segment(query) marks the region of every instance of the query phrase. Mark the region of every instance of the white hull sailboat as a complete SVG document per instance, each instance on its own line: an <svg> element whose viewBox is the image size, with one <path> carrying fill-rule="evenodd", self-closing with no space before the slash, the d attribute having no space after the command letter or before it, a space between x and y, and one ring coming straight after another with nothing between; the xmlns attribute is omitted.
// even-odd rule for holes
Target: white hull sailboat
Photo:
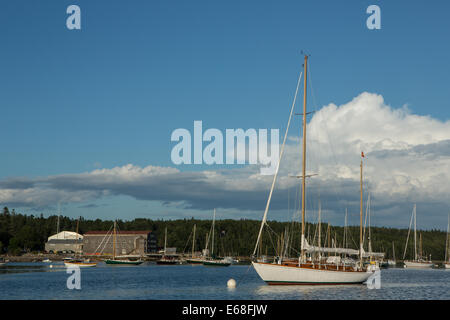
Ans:
<svg viewBox="0 0 450 320"><path fill-rule="evenodd" d="M353 267L349 267L330 265L321 265L305 264L300 266L296 265L280 265L269 263L253 262L252 264L258 274L267 284L272 285L330 285L353 284L357 284L364 283L370 276L373 272L367 272L363 270L357 271Z"/></svg>
<svg viewBox="0 0 450 320"><path fill-rule="evenodd" d="M328 248L320 248L320 239L318 248L308 245L305 236L305 204L306 176L306 123L307 61L308 57L305 54L304 61L304 84L303 107L303 130L302 175L298 177L302 179L302 214L301 237L301 248L300 255L297 260L279 258L274 262L262 262L256 258L252 263L253 267L263 281L270 285L327 285L350 284L356 284L365 283L375 270L370 266L366 268L363 264L362 233L362 158L361 161L361 196L360 219L360 251L354 250L360 257L360 261L354 265L348 265L336 263L323 263L320 259L316 261L308 260L306 254L312 250L316 252L325 252ZM300 75L298 81L289 119L280 155L267 202L253 254L255 259L260 242L263 229L267 221L267 215L279 168L294 108L301 77Z"/></svg>
<svg viewBox="0 0 450 320"><path fill-rule="evenodd" d="M213 220L211 230L212 228L211 247L211 256L204 259L202 263L206 266L217 266L226 267L231 265L231 261L227 259L215 259L214 250L214 239L215 221L216 211L214 208ZM208 245L208 241L207 240L206 250Z"/></svg>
<svg viewBox="0 0 450 320"><path fill-rule="evenodd" d="M404 267L407 268L418 268L422 269L431 268L433 267L433 263L432 262L424 261L404 261Z"/></svg>
<svg viewBox="0 0 450 320"><path fill-rule="evenodd" d="M78 261L63 262L66 267L78 267L82 268L89 267L96 267L97 263L93 263L85 261L80 260Z"/></svg>
<svg viewBox="0 0 450 320"><path fill-rule="evenodd" d="M98 263L92 262L88 259L74 258L70 258L72 259L64 259L64 263L65 267L78 267L82 268L91 267L96 267ZM76 230L76 234L78 234L79 220L78 218ZM79 255L81 253L79 253L75 255Z"/></svg>
<svg viewBox="0 0 450 320"><path fill-rule="evenodd" d="M407 247L409 238L409 234L411 229L412 220L414 219L414 260L404 260L404 268L417 269L426 269L431 268L435 265L431 261L427 261L422 258L422 238L420 235L420 251L419 255L417 251L416 222L416 204L414 204L413 210L410 222L410 226L409 229L404 253L403 258L404 259L406 255Z"/></svg>

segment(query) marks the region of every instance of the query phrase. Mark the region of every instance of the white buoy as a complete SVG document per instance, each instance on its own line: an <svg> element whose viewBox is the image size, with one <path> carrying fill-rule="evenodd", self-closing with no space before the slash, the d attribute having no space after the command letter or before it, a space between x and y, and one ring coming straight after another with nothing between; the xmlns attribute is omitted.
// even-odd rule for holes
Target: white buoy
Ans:
<svg viewBox="0 0 450 320"><path fill-rule="evenodd" d="M51 268L53 268L53 265L48 266Z"/></svg>
<svg viewBox="0 0 450 320"><path fill-rule="evenodd" d="M230 288L235 288L236 286L236 281L233 279L229 279L227 283L227 287Z"/></svg>

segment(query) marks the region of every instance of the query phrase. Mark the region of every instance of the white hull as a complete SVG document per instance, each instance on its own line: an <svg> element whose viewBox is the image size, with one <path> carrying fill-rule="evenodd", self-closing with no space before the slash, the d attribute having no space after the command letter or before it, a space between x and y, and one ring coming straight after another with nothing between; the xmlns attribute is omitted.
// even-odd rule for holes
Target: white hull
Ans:
<svg viewBox="0 0 450 320"><path fill-rule="evenodd" d="M65 266L68 267L81 267L79 268L86 267L94 267L98 264L94 263L76 263L64 262Z"/></svg>
<svg viewBox="0 0 450 320"><path fill-rule="evenodd" d="M450 263L444 263L445 270L446 269L450 269Z"/></svg>
<svg viewBox="0 0 450 320"><path fill-rule="evenodd" d="M422 269L427 268L431 268L433 267L433 263L427 262L408 261L407 261L404 261L404 267L407 268L418 268Z"/></svg>
<svg viewBox="0 0 450 320"><path fill-rule="evenodd" d="M299 285L303 284L308 285L317 284L315 285L346 284L356 284L365 282L373 273L371 272L323 270L296 267L294 266L285 266L274 264L260 263L252 262L252 264L258 274L262 279L264 281L269 284L280 285L286 284Z"/></svg>

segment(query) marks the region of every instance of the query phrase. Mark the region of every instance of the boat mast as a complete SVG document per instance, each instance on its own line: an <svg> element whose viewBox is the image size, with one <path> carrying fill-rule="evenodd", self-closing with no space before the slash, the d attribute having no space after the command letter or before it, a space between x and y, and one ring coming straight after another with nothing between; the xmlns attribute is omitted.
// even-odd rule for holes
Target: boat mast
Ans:
<svg viewBox="0 0 450 320"><path fill-rule="evenodd" d="M347 218L348 214L348 209L346 208L345 218L344 235L344 248L348 249L347 248L348 246L347 247L348 239L348 232L347 228L348 230L347 224L348 216Z"/></svg>
<svg viewBox="0 0 450 320"><path fill-rule="evenodd" d="M395 257L395 251L394 242L392 242L393 254L393 260L395 261L396 260Z"/></svg>
<svg viewBox="0 0 450 320"><path fill-rule="evenodd" d="M416 232L416 204L414 204L413 214L414 216L414 236L415 252L415 261L419 260L418 259L417 254L417 249Z"/></svg>
<svg viewBox="0 0 450 320"><path fill-rule="evenodd" d="M113 260L115 259L116 245L116 221L114 221L114 225L113 238Z"/></svg>
<svg viewBox="0 0 450 320"><path fill-rule="evenodd" d="M164 256L166 253L167 239L167 226L165 229L165 235L164 250Z"/></svg>
<svg viewBox="0 0 450 320"><path fill-rule="evenodd" d="M327 231L328 247L329 248L331 248L331 235L330 237L331 232L330 228L330 224L328 221ZM330 256L330 252L328 252L328 256Z"/></svg>
<svg viewBox="0 0 450 320"><path fill-rule="evenodd" d="M419 259L422 259L423 254L422 245L422 233L420 233L419 236Z"/></svg>
<svg viewBox="0 0 450 320"><path fill-rule="evenodd" d="M79 221L81 217L77 220L76 233L76 238L78 241L78 235L79 225ZM79 254L80 252L80 250L77 250L76 254ZM80 247L78 246L77 246L78 248Z"/></svg>
<svg viewBox="0 0 450 320"><path fill-rule="evenodd" d="M448 216L447 236L446 239L446 244L445 257L444 261L447 262L448 255L449 249L449 240L450 218L450 213Z"/></svg>
<svg viewBox="0 0 450 320"><path fill-rule="evenodd" d="M195 234L196 228L196 224L194 224L193 237L192 252L192 257L194 256L195 240Z"/></svg>
<svg viewBox="0 0 450 320"><path fill-rule="evenodd" d="M212 246L211 251L212 249L211 253L211 256L213 256L214 252L214 227L215 221L216 209L214 209L213 219L212 230L212 243L211 248Z"/></svg>
<svg viewBox="0 0 450 320"><path fill-rule="evenodd" d="M58 212L57 227L57 234L59 234L60 230L60 218L61 212L60 208L60 204L58 201Z"/></svg>
<svg viewBox="0 0 450 320"><path fill-rule="evenodd" d="M318 229L319 227L318 234L318 240L319 258L319 263L320 265L321 255L321 204L320 200L319 200L318 223Z"/></svg>
<svg viewBox="0 0 450 320"><path fill-rule="evenodd" d="M363 186L362 182L363 174L363 159L364 155L362 151L361 153L360 172L360 266L362 269L363 249L363 229L362 225L363 209Z"/></svg>
<svg viewBox="0 0 450 320"><path fill-rule="evenodd" d="M302 158L302 223L301 246L301 260L303 263L306 259L305 250L305 205L306 171L306 115L307 117L306 110L307 86L307 61L308 57L306 54L304 57L304 84L303 107L303 135Z"/></svg>

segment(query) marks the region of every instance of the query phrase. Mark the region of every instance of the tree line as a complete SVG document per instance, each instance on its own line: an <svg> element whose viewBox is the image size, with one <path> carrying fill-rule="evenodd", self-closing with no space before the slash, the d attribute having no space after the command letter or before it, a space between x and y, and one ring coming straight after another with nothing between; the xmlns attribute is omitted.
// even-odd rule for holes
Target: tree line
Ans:
<svg viewBox="0 0 450 320"><path fill-rule="evenodd" d="M26 252L43 252L48 237L57 233L58 216L54 215L47 217L22 214L4 207L0 216L0 254L6 253L16 255ZM209 235L209 242L208 247L211 252L211 220L187 219L170 220L138 218L130 221L117 220L118 229L124 231L148 230L155 234L160 248L164 246L165 231L167 227L167 247L177 247L177 252L192 252L193 227L196 226L195 239L195 252L204 249ZM214 242L214 253L223 256L249 256L253 253L261 222L257 220L242 219L238 220L226 219L215 221ZM282 251L287 252L292 256L296 256L300 249L300 238L301 224L297 222L268 221L261 238L258 254L280 255ZM395 250L395 259L402 259L406 241L408 229L403 229L380 227L371 227L370 231L372 251L384 252L387 258L392 258ZM359 249L359 226L342 227L338 226L332 226L322 223L320 232L321 236L320 242L321 246L333 246ZM430 254L433 260L440 261L444 259L446 238L446 232L438 230L418 230L417 234L422 236L422 248L423 256L428 258ZM80 217L79 219L60 216L59 221L59 231L77 231L81 234L91 231L105 231L110 230L113 224L113 220L91 220ZM307 223L305 227L307 240L311 244L318 245L318 224ZM405 259L413 259L414 253L413 231L411 231ZM368 247L368 230L366 230L365 247L366 252ZM419 252L419 240L417 240Z"/></svg>

